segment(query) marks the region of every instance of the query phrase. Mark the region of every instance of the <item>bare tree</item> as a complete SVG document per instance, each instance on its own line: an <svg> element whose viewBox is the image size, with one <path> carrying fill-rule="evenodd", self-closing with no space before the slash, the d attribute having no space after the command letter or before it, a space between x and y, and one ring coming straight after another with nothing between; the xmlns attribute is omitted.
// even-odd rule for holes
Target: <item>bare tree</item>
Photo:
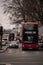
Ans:
<svg viewBox="0 0 43 65"><path fill-rule="evenodd" d="M21 20L21 19L26 22L26 21L37 21L42 23L43 21L41 19L42 18L42 13L43 13L42 9L43 9L43 6L42 6L43 4L41 4L40 0L4 0L3 4L4 3L3 5L4 5L4 13L10 14L10 16L9 17L11 21L15 22L14 21L16 21L20 19ZM42 21L42 22L41 22Z"/></svg>

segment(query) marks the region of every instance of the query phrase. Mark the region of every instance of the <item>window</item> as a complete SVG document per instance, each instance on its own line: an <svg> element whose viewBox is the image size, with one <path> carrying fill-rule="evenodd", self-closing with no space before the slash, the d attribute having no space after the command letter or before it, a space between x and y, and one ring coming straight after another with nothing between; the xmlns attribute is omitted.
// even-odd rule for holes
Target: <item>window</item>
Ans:
<svg viewBox="0 0 43 65"><path fill-rule="evenodd" d="M37 43L38 41L38 26L35 24L24 24L24 28L23 35L23 39L24 43Z"/></svg>
<svg viewBox="0 0 43 65"><path fill-rule="evenodd" d="M37 30L37 26L38 28L37 24L24 24L24 30Z"/></svg>

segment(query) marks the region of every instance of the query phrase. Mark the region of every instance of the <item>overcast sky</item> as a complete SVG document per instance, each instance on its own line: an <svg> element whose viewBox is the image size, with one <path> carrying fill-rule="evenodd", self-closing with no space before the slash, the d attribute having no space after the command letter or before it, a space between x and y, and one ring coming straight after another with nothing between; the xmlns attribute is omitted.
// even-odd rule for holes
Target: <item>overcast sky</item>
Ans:
<svg viewBox="0 0 43 65"><path fill-rule="evenodd" d="M5 15L7 14L3 14L3 10L2 3L3 0L0 0L0 24L6 29L11 29L15 26L10 24L10 19L9 21L8 16Z"/></svg>

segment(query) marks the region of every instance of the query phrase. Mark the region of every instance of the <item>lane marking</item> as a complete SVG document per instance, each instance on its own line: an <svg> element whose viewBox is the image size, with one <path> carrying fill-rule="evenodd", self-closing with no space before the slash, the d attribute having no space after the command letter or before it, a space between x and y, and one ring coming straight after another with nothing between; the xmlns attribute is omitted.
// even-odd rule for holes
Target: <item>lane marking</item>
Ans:
<svg viewBox="0 0 43 65"><path fill-rule="evenodd" d="M11 65L13 63L43 63L43 62L31 62L33 61L25 62L14 62L10 61L12 62L0 62L0 64L4 64L9 65L7 64Z"/></svg>

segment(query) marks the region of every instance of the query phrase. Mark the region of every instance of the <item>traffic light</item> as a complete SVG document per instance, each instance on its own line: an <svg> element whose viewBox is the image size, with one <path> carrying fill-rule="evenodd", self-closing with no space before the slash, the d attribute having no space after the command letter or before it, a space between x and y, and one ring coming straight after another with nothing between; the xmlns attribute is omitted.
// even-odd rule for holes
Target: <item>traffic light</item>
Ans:
<svg viewBox="0 0 43 65"><path fill-rule="evenodd" d="M3 28L4 27L0 26L0 33L1 37L3 33Z"/></svg>
<svg viewBox="0 0 43 65"><path fill-rule="evenodd" d="M0 26L0 51L2 48L2 38L3 32L3 28L4 27Z"/></svg>

